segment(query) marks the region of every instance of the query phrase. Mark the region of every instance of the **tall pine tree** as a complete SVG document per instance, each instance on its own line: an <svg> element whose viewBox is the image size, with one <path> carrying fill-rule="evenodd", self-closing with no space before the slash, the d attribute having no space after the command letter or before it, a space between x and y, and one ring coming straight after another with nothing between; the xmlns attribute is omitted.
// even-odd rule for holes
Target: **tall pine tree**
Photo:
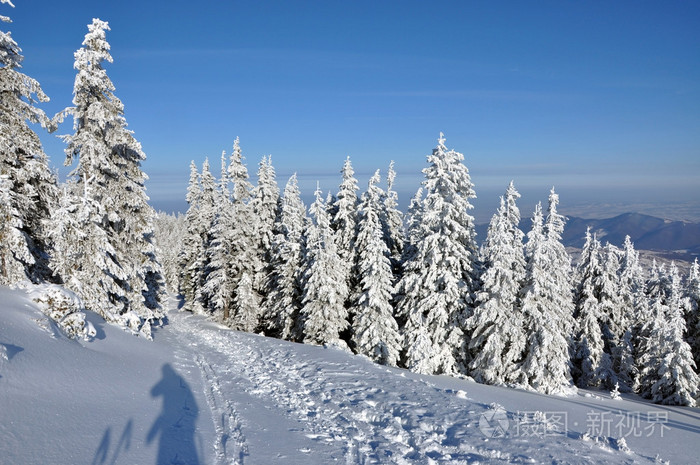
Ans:
<svg viewBox="0 0 700 465"><path fill-rule="evenodd" d="M300 323L304 342L314 344L330 344L345 348L347 344L341 337L341 333L348 328L348 312L345 306L348 290L345 281L345 266L339 256L331 226L328 212L321 196L320 188L316 187L315 200L310 209L314 220L307 228L305 234L305 248L302 305L300 312Z"/></svg>
<svg viewBox="0 0 700 465"><path fill-rule="evenodd" d="M356 352L367 356L373 360L386 365L396 365L398 360L401 347L398 326L393 315L392 298L393 282L389 248L385 240L380 219L380 215L383 209L382 201L383 193L377 185L380 181L379 170L370 179L368 188L363 197L360 209L358 234L356 244L358 252L358 260L356 270L360 285L361 294L352 309L355 316L353 320L353 343Z"/></svg>
<svg viewBox="0 0 700 465"><path fill-rule="evenodd" d="M556 209L558 198L553 190L550 194L547 221L543 225L543 217L540 204L536 207L526 246L526 266L525 283L521 293L522 310L525 322L525 329L528 334L524 359L519 367L517 382L538 391L549 394L566 391L572 386L570 356L570 350L573 327L573 300L568 276L570 265L565 249L559 240L564 224L564 219L558 214Z"/></svg>
<svg viewBox="0 0 700 465"><path fill-rule="evenodd" d="M517 362L522 358L525 338L522 315L519 303L518 296L525 274L525 260L523 250L523 233L519 230L520 213L515 200L521 196L511 182L505 194L500 200L500 207L491 220L485 241L481 249L481 259L484 269L481 279L482 283L481 291L477 295L476 306L473 313L467 321L470 341L469 348L472 354L470 365L470 375L480 382L490 384L503 384L512 382Z"/></svg>
<svg viewBox="0 0 700 465"><path fill-rule="evenodd" d="M307 224L306 209L300 197L300 193L296 173L287 182L281 204L281 210L275 225L276 235L272 238L271 251L271 271L268 277L268 287L270 291L266 299L265 324L267 333L287 340L301 340L301 335L296 331L301 305L301 290L300 285L302 270L302 237Z"/></svg>
<svg viewBox="0 0 700 465"><path fill-rule="evenodd" d="M55 177L48 167L48 159L35 132L29 127L29 123L39 124L44 128L53 129L53 125L42 110L34 106L39 102L49 101L37 81L19 71L24 58L18 45L8 32L0 31L0 193L2 204L0 211L0 283L5 285L28 279L35 282L51 279L52 272L49 266L49 240L45 226L58 202L58 193ZM10 22L9 18L1 16L2 22ZM8 0L1 1L12 6Z"/></svg>
<svg viewBox="0 0 700 465"><path fill-rule="evenodd" d="M160 302L163 293L161 268L155 256L152 221L155 213L149 205L144 184L147 177L140 168L145 156L140 145L127 128L123 104L114 94L114 86L103 68L103 62L113 62L104 33L109 29L108 23L94 19L80 49L75 54L75 68L77 72L75 80L73 106L64 110L63 114L72 116L74 123L74 134L62 137L66 143L66 165L71 165L77 157L78 163L70 175L76 186L73 193L87 192L91 201L100 206L97 222L104 231L103 239L110 244L98 248L113 250L125 278L116 280L121 290L119 299L109 299L118 314L134 313L142 322L141 332L150 336L150 324L164 316ZM97 240L96 236L87 240Z"/></svg>
<svg viewBox="0 0 700 465"><path fill-rule="evenodd" d="M415 230L409 231L409 237L415 244L403 267L403 277L397 286L398 294L398 311L405 324L403 328L405 359L405 366L414 371L429 374L451 374L465 371L465 343L463 324L473 304L473 293L475 289L475 264L477 251L473 218L468 213L472 206L470 201L475 195L467 167L463 164L464 156L456 151L447 149L444 137L440 134L438 145L428 157L429 166L423 170L425 177L423 184L425 194L420 207L420 221L413 224Z"/></svg>

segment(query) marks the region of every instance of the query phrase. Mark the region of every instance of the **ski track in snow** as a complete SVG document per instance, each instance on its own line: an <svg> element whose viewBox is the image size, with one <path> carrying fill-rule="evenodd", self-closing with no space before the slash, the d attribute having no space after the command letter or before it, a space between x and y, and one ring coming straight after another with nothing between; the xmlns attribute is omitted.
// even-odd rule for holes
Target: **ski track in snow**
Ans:
<svg viewBox="0 0 700 465"><path fill-rule="evenodd" d="M190 347L205 384L207 402L214 419L217 436L214 446L217 464L263 463L253 446L246 441L246 429L250 414L244 411L257 405L258 416L281 417L285 420L271 421L275 444L297 444L297 454L307 454L305 463L323 463L327 460L350 464L390 463L404 465L419 463L463 464L476 462L501 463L535 463L543 459L542 443L514 439L504 450L503 443L485 441L478 429L480 416L490 407L443 390L440 395L461 398L458 404L447 402L435 406L437 388L424 381L407 377L394 370L351 357L327 348L329 355L322 360L310 356L289 343L267 339L264 345L258 343L260 336L232 331L197 316L181 313L171 313L170 326L181 344ZM587 454L579 460L566 460L562 463L595 463L595 459ZM309 440L310 447L303 447L298 439L300 434ZM594 447L586 451L598 455L605 452ZM259 433L259 429L251 430L251 437ZM572 440L563 434L561 440Z"/></svg>

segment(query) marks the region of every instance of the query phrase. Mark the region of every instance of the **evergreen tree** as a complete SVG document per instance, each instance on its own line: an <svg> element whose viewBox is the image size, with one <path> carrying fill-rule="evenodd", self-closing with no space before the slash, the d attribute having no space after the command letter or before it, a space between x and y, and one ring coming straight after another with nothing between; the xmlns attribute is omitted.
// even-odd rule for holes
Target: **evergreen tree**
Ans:
<svg viewBox="0 0 700 465"><path fill-rule="evenodd" d="M209 311L217 321L225 323L229 320L235 288L233 272L231 265L232 244L231 237L231 232L234 226L233 208L226 182L220 181L216 197L216 204L217 208L206 241L206 257L208 261L203 286L203 292L206 296ZM222 178L226 178L226 170L222 168Z"/></svg>
<svg viewBox="0 0 700 465"><path fill-rule="evenodd" d="M683 338L686 328L681 306L682 296L681 282L676 266L672 263L669 276L661 279L659 288L650 287L654 293L652 300L652 312L653 318L647 325L647 342L640 361L644 367L642 372L641 391L643 396L661 404L695 406L700 384L700 378L694 370L696 366L693 359L690 347ZM658 269L659 275L664 269Z"/></svg>
<svg viewBox="0 0 700 465"><path fill-rule="evenodd" d="M404 219L407 228L406 233L406 239L401 260L401 268L400 273L403 273L403 264L409 261L416 253L419 240L421 217L421 212L423 197L423 188L419 187L410 202L406 213Z"/></svg>
<svg viewBox="0 0 700 465"><path fill-rule="evenodd" d="M401 212L398 209L398 195L394 188L396 173L394 170L394 161L390 162L387 177L387 190L383 202L383 213L380 217L384 239L389 249L393 273L396 280L399 276L401 259L403 254L404 244L406 240Z"/></svg>
<svg viewBox="0 0 700 465"><path fill-rule="evenodd" d="M190 165L190 175L186 198L189 206L185 216L186 231L178 258L179 268L179 289L184 301L184 309L197 313L202 313L203 309L198 304L196 299L199 289L201 264L200 260L204 255L204 244L202 238L204 227L200 214L200 206L202 191L200 177L193 160Z"/></svg>
<svg viewBox="0 0 700 465"><path fill-rule="evenodd" d="M212 240L212 236L218 216L220 198L218 193L216 181L211 171L208 159L205 159L199 180L201 189L198 201L198 229L201 254L195 258L196 290L194 297L194 308L204 311L211 310L210 301L211 294L209 293L207 284L210 280L213 271L211 262Z"/></svg>
<svg viewBox="0 0 700 465"><path fill-rule="evenodd" d="M470 332L469 350L473 353L470 365L470 374L476 381L489 384L503 384L512 382L517 362L521 360L525 342L524 323L519 304L518 295L525 275L525 262L523 250L523 233L519 230L520 213L515 200L521 196L511 182L505 194L500 200L500 207L491 220L485 241L480 253L484 271L481 277L482 287L477 295L475 311L467 320L467 328Z"/></svg>
<svg viewBox="0 0 700 465"><path fill-rule="evenodd" d="M24 59L20 48L8 32L0 31L0 192L2 203L0 210L0 283L7 285L27 279L38 282L51 279L52 272L49 266L49 244L45 225L58 203L58 193L55 176L48 167L48 159L35 132L30 128L29 123L39 124L43 128L54 130L53 125L42 111L34 105L49 100L36 80L18 71ZM10 22L9 18L2 16L0 20ZM8 0L1 1L13 6Z"/></svg>
<svg viewBox="0 0 700 465"><path fill-rule="evenodd" d="M228 165L226 156L226 152L224 149L221 156L221 171L219 185L219 192L223 201L231 203L231 193L229 187Z"/></svg>
<svg viewBox="0 0 700 465"><path fill-rule="evenodd" d="M279 212L280 204L279 188L276 181L274 168L271 161L271 155L262 159L259 165L257 186L252 191L251 208L256 221L256 229L255 234L257 250L257 260L253 278L254 289L263 296L267 295L270 290L266 288L267 276L270 271L271 249L274 233L274 224Z"/></svg>
<svg viewBox="0 0 700 465"><path fill-rule="evenodd" d="M398 326L393 315L393 308L391 303L393 287L392 282L393 278L392 273L389 248L385 241L380 220L380 214L383 208L382 201L382 192L377 185L380 181L379 171L370 179L367 191L363 196L360 212L359 227L356 245L358 252L357 274L362 292L351 311L355 314L353 321L353 341L356 352L362 354L379 363L389 365L396 365L401 347Z"/></svg>
<svg viewBox="0 0 700 465"><path fill-rule="evenodd" d="M234 311L227 323L232 329L248 332L254 332L260 323L260 298L253 288L253 283L251 278L247 271L243 271L241 276L238 281L233 304Z"/></svg>
<svg viewBox="0 0 700 465"><path fill-rule="evenodd" d="M253 292L257 293L255 280L259 272L263 269L260 252L258 234L261 228L253 210L253 187L249 180L249 176L240 145L240 141L236 137L233 147L228 168L228 177L233 186L233 203L232 212L233 224L230 230L229 242L231 247L230 264L230 274L233 278L233 289L247 290L246 285L239 286L239 282L246 274L253 284ZM260 301L260 295L244 301ZM259 320L262 315L262 310L258 308L256 313ZM232 317L237 314L238 310L233 304ZM234 291L234 301L242 302L245 300L239 299Z"/></svg>
<svg viewBox="0 0 700 465"><path fill-rule="evenodd" d="M306 208L301 200L296 173L287 182L281 204L281 209L274 229L276 233L272 240L271 249L271 271L268 277L268 287L270 291L266 301L265 327L268 333L286 340L301 340L301 335L296 330L296 325L301 307L301 291L300 286L302 263L302 236L307 225Z"/></svg>
<svg viewBox="0 0 700 465"><path fill-rule="evenodd" d="M464 156L456 151L446 149L444 137L441 133L437 147L428 158L429 166L423 170L425 177L423 184L426 194L418 213L420 221L411 226L417 230L409 231L409 239L416 242L403 267L403 277L397 286L398 300L398 311L405 324L403 328L405 364L411 370L428 374L451 374L465 371L465 341L462 327L473 303L472 294L475 290L474 265L476 258L475 233L473 219L468 213L472 206L469 201L475 196L467 167L463 164Z"/></svg>
<svg viewBox="0 0 700 465"><path fill-rule="evenodd" d="M13 191L13 184L7 175L0 175L0 284L5 285L13 284L26 279L27 275L26 265L33 265L35 260L30 251L30 237L22 231L23 224L14 202L16 195Z"/></svg>
<svg viewBox="0 0 700 465"><path fill-rule="evenodd" d="M55 269L63 278L65 286L79 295L85 307L98 313L108 322L126 327L135 333L142 329L142 322L134 312L120 312L121 305L127 298L121 283L127 279L121 266L117 261L115 251L112 247L101 222L104 215L103 207L89 195L90 181L83 185L84 193L80 197L67 193L62 196L60 204L51 218L49 234L54 244L55 255L54 262ZM145 336L150 337L149 331Z"/></svg>
<svg viewBox="0 0 700 465"><path fill-rule="evenodd" d="M700 267L697 257L691 267L686 286L686 297L687 301L686 308L686 315L687 341L691 348L696 367L700 367Z"/></svg>
<svg viewBox="0 0 700 465"><path fill-rule="evenodd" d="M114 86L102 66L103 62L112 62L110 47L105 38L105 31L110 29L106 22L94 19L80 49L75 54L75 67L77 71L74 87L74 106L64 110L63 114L73 116L75 134L62 137L68 143L66 164L71 165L77 157L78 163L71 175L79 190L90 181L89 196L101 208L100 212L103 216L98 222L104 230L104 239L108 241L123 272L124 280L118 280L125 298L119 302L117 312L122 315L133 311L143 322L143 333L150 334L150 323L164 316L160 303L162 292L162 270L155 256L152 221L155 213L148 204L144 183L147 177L140 168L145 156L138 142L127 128L123 103L113 94Z"/></svg>
<svg viewBox="0 0 700 465"><path fill-rule="evenodd" d="M700 264L699 266L697 257L691 266L686 285L685 293L686 301L686 311L685 318L687 331L688 331L686 339L693 353L693 357L696 367L700 367Z"/></svg>
<svg viewBox="0 0 700 465"><path fill-rule="evenodd" d="M612 361L609 353L605 347L604 327L608 321L602 301L602 293L601 278L603 274L603 268L600 262L601 246L595 235L591 235L590 228L586 231L586 240L583 248L580 262L577 268L577 286L575 294L575 313L578 323L578 332L575 343L575 354L574 359L578 377L577 384L581 387L596 387L601 386L612 389L617 383L617 378L612 368Z"/></svg>
<svg viewBox="0 0 700 465"><path fill-rule="evenodd" d="M305 248L302 305L300 313L300 321L304 342L314 344L331 344L346 348L346 343L341 338L341 333L349 326L347 310L345 306L348 291L345 281L345 267L338 254L334 236L331 229L329 216L321 196L320 188L316 187L315 200L310 209L315 221L307 227L305 234L306 250Z"/></svg>
<svg viewBox="0 0 700 465"><path fill-rule="evenodd" d="M349 318L351 322L353 317L352 304L359 296L361 292L359 280L353 270L357 260L357 250L356 246L358 217L358 182L354 175L354 171L349 157L347 157L341 170L342 178L338 193L333 199L329 198L326 203L329 207L329 213L331 217L331 227L335 234L335 240L338 253L341 263L344 267L344 279L347 290L347 297L345 305L349 310Z"/></svg>
<svg viewBox="0 0 700 465"><path fill-rule="evenodd" d="M613 366L625 391L637 391L639 387L639 372L636 360L639 343L639 336L642 326L646 320L648 312L647 298L645 292L645 282L642 268L639 262L639 257L629 236L626 236L620 261L619 280L619 293L628 323L622 337L621 345L613 355Z"/></svg>
<svg viewBox="0 0 700 465"><path fill-rule="evenodd" d="M541 205L536 206L526 246L526 264L525 284L521 291L522 310L525 322L525 330L528 335L524 359L518 370L517 382L541 392L549 394L565 391L572 385L570 359L570 341L573 324L571 289L567 277L570 265L567 261L568 256L558 240L564 225L564 219L555 211L558 199L552 190L550 197L547 222L544 226Z"/></svg>

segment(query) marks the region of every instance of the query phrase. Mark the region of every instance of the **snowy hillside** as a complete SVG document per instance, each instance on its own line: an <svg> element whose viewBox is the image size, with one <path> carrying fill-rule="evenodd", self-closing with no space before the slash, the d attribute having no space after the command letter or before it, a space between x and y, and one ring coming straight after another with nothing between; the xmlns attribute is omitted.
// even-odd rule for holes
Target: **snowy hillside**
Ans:
<svg viewBox="0 0 700 465"><path fill-rule="evenodd" d="M653 463L656 458L678 464L695 463L700 450L700 409L654 405L633 397L615 401L606 393L583 392L564 398L477 384L453 378L417 375L404 370L383 367L336 349L297 344L234 331L188 313L170 311L168 325L156 330L153 343L126 333L89 312L88 318L98 331L93 342L78 342L65 338L23 292L1 288L2 314L0 321L0 463L17 465L46 463L67 464L207 464L450 463Z"/></svg>

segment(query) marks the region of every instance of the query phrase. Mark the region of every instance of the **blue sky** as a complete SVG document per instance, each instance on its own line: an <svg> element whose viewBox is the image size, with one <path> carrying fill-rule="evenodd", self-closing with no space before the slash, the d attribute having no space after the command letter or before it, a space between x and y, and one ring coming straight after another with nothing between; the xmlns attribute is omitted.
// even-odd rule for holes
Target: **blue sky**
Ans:
<svg viewBox="0 0 700 465"><path fill-rule="evenodd" d="M126 109L126 119L147 154L148 191L157 209L183 208L190 159L200 164L207 156L217 169L222 150L229 152L237 135L253 174L262 155L271 154L280 185L297 170L308 198L318 178L323 189L336 191L344 157L351 157L363 190L371 173L395 160L403 205L419 185L422 168L441 130L446 134L448 146L464 153L477 191L475 217L487 221L511 178L524 196L521 206L525 217L554 184L562 197L562 208L601 202L618 205L695 203L700 211L700 2L554 1L550 2L302 1L47 1L15 0L16 8L0 7L14 22L7 26L25 54L24 72L38 80L52 101L43 107L50 115L71 104L74 56L94 16L109 22L112 29L108 36L115 62L106 68ZM55 167L63 164L62 143L53 136L41 136ZM70 121L58 133L72 132Z"/></svg>

